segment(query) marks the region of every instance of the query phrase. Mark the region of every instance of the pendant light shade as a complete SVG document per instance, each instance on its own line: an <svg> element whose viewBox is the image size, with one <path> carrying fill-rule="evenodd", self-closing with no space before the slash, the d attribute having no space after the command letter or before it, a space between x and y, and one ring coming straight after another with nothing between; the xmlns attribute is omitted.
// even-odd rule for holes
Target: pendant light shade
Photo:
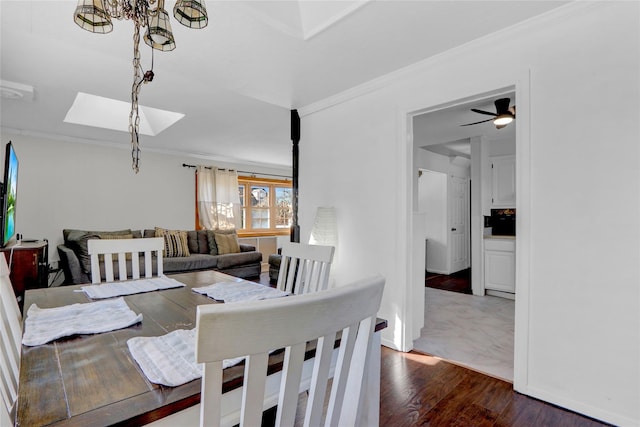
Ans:
<svg viewBox="0 0 640 427"><path fill-rule="evenodd" d="M204 3L196 0L178 0L175 5L174 10L174 16L176 20L187 27L198 29L206 27L208 23L208 19L206 9Z"/></svg>
<svg viewBox="0 0 640 427"><path fill-rule="evenodd" d="M82 28L88 31L96 33L108 33L112 31L113 27L110 16L105 10L103 0L79 0L74 15L74 22Z"/></svg>
<svg viewBox="0 0 640 427"><path fill-rule="evenodd" d="M144 38L145 43L156 50L170 51L176 48L175 40L171 30L168 13L164 9L160 9L153 15L149 19L148 28Z"/></svg>

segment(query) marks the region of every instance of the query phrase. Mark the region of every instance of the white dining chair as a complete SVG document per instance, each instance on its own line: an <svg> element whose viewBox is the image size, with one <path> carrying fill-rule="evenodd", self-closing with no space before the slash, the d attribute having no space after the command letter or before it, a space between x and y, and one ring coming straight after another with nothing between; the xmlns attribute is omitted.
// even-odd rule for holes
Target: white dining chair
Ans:
<svg viewBox="0 0 640 427"><path fill-rule="evenodd" d="M113 239L92 239L87 241L88 252L91 259L91 268L92 284L114 281L114 271L113 261L118 260L118 280L140 279L140 267L139 258L140 254L144 253L144 278L153 277L154 265L157 276L161 276L163 272L163 258L164 240L161 236L153 238ZM104 277L101 277L100 260L102 254L104 261Z"/></svg>
<svg viewBox="0 0 640 427"><path fill-rule="evenodd" d="M384 278L379 275L348 285L314 293L275 299L234 304L212 304L198 306L197 314L196 362L204 364L200 404L152 423L152 427L179 426L230 426L240 423L241 427L260 426L263 411L276 406L276 426L293 426L296 418L300 393L308 389L309 393L304 412L304 426L324 425L349 427L360 425L360 410L363 406L367 361L384 286ZM222 360L246 355L242 390L222 394ZM285 348L282 372L266 375L270 350ZM304 361L307 343L316 341L315 358ZM327 403L325 397L330 378L333 378ZM334 343L341 332L340 346L334 350ZM379 405L378 401L369 404Z"/></svg>
<svg viewBox="0 0 640 427"><path fill-rule="evenodd" d="M1 307L0 314L0 334L1 340L0 365L1 373L0 392L3 402L0 414L1 426L12 425L15 415L17 397L21 351L22 323L22 318L9 275L9 269L4 255L0 254L0 303Z"/></svg>
<svg viewBox="0 0 640 427"><path fill-rule="evenodd" d="M282 246L281 251L281 261L277 284L277 288L281 290L293 293L297 295L327 289L329 280L331 265L335 249L333 246L313 245L289 242L285 242Z"/></svg>

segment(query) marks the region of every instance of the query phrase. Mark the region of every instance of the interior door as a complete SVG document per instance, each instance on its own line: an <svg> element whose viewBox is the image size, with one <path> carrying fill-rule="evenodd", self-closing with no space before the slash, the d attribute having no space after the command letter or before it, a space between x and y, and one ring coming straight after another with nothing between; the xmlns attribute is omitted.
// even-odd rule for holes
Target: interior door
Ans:
<svg viewBox="0 0 640 427"><path fill-rule="evenodd" d="M469 242L469 224L470 220L469 215L469 178L452 176L450 179L450 204L449 215L451 251L450 255L451 263L450 274L470 267L469 256L470 251Z"/></svg>

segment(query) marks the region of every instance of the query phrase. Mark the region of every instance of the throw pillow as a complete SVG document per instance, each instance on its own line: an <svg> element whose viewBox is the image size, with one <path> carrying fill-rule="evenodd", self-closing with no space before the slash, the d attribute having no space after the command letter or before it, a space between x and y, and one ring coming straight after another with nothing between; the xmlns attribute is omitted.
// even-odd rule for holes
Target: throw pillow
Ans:
<svg viewBox="0 0 640 427"><path fill-rule="evenodd" d="M97 234L99 238L104 240L123 239L130 239L134 238L132 234L121 234L103 233L101 232ZM126 253L125 258L127 260L131 260L131 253ZM115 254L111 256L114 261L117 261L118 257ZM98 260L102 261L104 259L104 255L100 255Z"/></svg>
<svg viewBox="0 0 640 427"><path fill-rule="evenodd" d="M218 254L223 255L223 254L238 253L240 252L239 244L236 232L234 230L232 233L226 232L226 233L215 231L214 234L216 243L218 250Z"/></svg>
<svg viewBox="0 0 640 427"><path fill-rule="evenodd" d="M188 244L187 232L178 230L169 230L157 227L155 229L156 237L163 237L165 247L163 256L168 258L173 257L186 257L190 255Z"/></svg>

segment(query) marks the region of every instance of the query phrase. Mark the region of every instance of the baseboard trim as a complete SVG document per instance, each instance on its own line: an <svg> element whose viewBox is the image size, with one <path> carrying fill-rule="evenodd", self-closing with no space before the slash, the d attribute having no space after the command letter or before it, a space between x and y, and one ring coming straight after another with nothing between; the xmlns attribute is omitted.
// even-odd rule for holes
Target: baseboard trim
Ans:
<svg viewBox="0 0 640 427"><path fill-rule="evenodd" d="M567 397L551 392L547 390L529 386L522 390L515 390L521 393L544 401L594 419L615 425L622 426L636 426L640 425L640 419L635 419L603 409L599 407L583 403Z"/></svg>

